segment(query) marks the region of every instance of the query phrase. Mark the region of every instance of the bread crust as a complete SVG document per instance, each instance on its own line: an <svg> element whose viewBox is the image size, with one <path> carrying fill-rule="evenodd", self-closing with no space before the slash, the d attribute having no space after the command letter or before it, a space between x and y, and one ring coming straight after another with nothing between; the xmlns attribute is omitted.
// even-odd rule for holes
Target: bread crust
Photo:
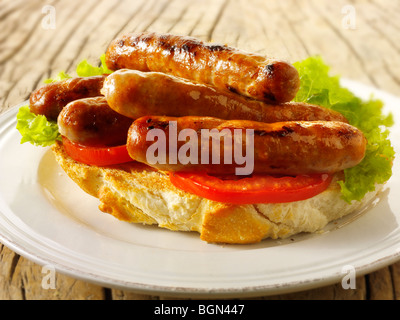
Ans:
<svg viewBox="0 0 400 320"><path fill-rule="evenodd" d="M275 239L288 237L298 233L307 232L313 233L323 228L330 222L362 208L376 196L383 186L377 186L376 190L367 194L361 202L354 201L350 204L341 199L340 188L336 181L341 177L336 175L327 190L310 199L291 203L238 205L215 202L186 192L177 188L171 183L167 174L137 162L105 167L92 166L77 162L67 155L60 141L53 145L52 150L58 163L66 173L80 188L100 201L99 209L122 221L154 225L174 231L194 231L199 233L202 240L212 243L246 244L255 243L267 238Z"/></svg>

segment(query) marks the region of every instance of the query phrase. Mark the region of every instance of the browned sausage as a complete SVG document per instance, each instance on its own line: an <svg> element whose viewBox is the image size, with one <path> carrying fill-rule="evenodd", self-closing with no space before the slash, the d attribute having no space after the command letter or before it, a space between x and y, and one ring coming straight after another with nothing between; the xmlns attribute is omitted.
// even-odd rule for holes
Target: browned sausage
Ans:
<svg viewBox="0 0 400 320"><path fill-rule="evenodd" d="M363 159L366 147L366 140L362 132L350 125L342 122L326 121L294 121L271 123L263 123L252 121L233 120L229 121L207 117L177 117L150 116L137 119L129 129L127 146L130 156L137 161L142 162L161 170L172 171L204 171L215 174L235 174L238 167L244 168L251 163L253 154L253 171L247 173L258 173L290 175L337 172L356 165ZM242 156L248 158L248 163L244 164L234 160L238 151ZM230 131L236 144L226 142L223 137L228 137ZM206 139L213 128L215 132L209 136L216 138L216 143L212 144L212 139ZM235 136L235 130L239 130L239 136Z"/></svg>
<svg viewBox="0 0 400 320"><path fill-rule="evenodd" d="M72 78L48 84L33 92L30 96L30 111L35 114L40 115L44 115L49 120L56 121L59 114L63 108L70 102L79 99L99 96L101 95L100 91L103 85L106 75L101 76L83 77Z"/></svg>
<svg viewBox="0 0 400 320"><path fill-rule="evenodd" d="M102 91L112 109L128 117L135 119L147 115L190 116L209 116L224 119L236 119L251 120L263 122L274 122L294 120L305 120L312 121L316 120L339 121L347 122L346 118L340 113L319 106L302 103L291 102L277 105L272 105L251 99L207 85L198 84L184 79L158 72L144 72L126 69L121 69L106 77Z"/></svg>
<svg viewBox="0 0 400 320"><path fill-rule="evenodd" d="M59 132L70 140L82 144L90 146L113 146L125 144L127 139L127 133L133 120L117 113L109 107L104 97L92 97L73 101L63 108L59 115L58 120Z"/></svg>
<svg viewBox="0 0 400 320"><path fill-rule="evenodd" d="M263 56L245 52L228 46L202 42L195 38L168 34L146 33L124 35L112 41L106 53L106 64L112 71L125 68L143 71L153 71L167 73L197 82L211 85L252 98L270 103L288 102L294 98L299 88L300 83L298 71L290 64L286 62L267 58Z"/></svg>

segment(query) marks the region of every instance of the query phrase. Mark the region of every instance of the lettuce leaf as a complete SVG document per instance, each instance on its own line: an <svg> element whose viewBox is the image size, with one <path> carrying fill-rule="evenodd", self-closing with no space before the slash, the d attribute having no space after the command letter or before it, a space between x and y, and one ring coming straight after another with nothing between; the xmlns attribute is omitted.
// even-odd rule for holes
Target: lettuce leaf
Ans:
<svg viewBox="0 0 400 320"><path fill-rule="evenodd" d="M392 163L394 159L394 150L388 138L389 132L388 127L393 126L393 118L391 114L387 115L383 114L383 103L379 100L372 99L364 101L356 96L349 90L340 85L340 78L329 74L329 68L324 62L321 57L315 56L293 64L299 72L301 82L301 86L294 100L320 105L340 112L348 119L350 124L360 129L364 134L368 141L366 154L362 162L358 165L352 168L345 170L345 177L344 181L339 181L343 199L349 203L354 200L360 201L366 193L375 189L375 185L386 182L392 176Z"/></svg>
<svg viewBox="0 0 400 320"><path fill-rule="evenodd" d="M108 68L105 63L105 54L100 55L100 61L101 63L99 67L97 67L89 63L86 59L81 61L77 66L76 68L76 72L77 76L81 77L98 76L96 75L109 74L113 72L113 71L109 69ZM72 78L72 76L66 73L64 72L66 71L60 71L55 78L51 78L44 80L44 83L48 84L49 83L60 81L70 78Z"/></svg>
<svg viewBox="0 0 400 320"><path fill-rule="evenodd" d="M81 61L78 65L76 69L76 72L78 76L83 77L95 76L105 74L109 74L113 72L109 69L108 68L105 63L105 54L102 54L100 58L101 63L100 67L96 67L92 65L86 60Z"/></svg>
<svg viewBox="0 0 400 320"><path fill-rule="evenodd" d="M61 81L72 77L66 73L64 72L66 71L60 71L55 78L51 78L44 80L44 83L48 84L51 83Z"/></svg>
<svg viewBox="0 0 400 320"><path fill-rule="evenodd" d="M36 115L30 112L28 104L20 108L17 114L17 124L16 128L20 133L22 137L21 140L21 144L28 142L36 146L41 146L45 147L54 144L56 140L61 140L61 136L58 130L58 126L56 122L52 122L47 120L45 116L41 115Z"/></svg>

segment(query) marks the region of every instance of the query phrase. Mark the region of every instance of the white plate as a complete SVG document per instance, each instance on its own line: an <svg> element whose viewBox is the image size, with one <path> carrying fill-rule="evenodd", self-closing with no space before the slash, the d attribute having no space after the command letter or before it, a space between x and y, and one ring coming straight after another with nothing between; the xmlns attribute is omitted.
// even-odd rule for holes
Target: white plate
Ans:
<svg viewBox="0 0 400 320"><path fill-rule="evenodd" d="M400 171L398 158L394 164L394 173L379 201L361 214L351 216L331 224L321 234L301 235L282 241L267 240L255 245L220 245L208 244L200 240L197 233L183 233L121 222L97 209L98 201L80 190L57 165L49 148L35 147L29 144L19 144L20 136L15 127L17 106L0 116L0 241L14 251L39 264L54 267L57 271L73 277L109 287L128 289L147 294L192 297L244 297L285 293L308 289L339 282L354 269L357 277L397 261L400 257ZM396 151L400 152L400 99L357 83L346 81L345 85L361 97L368 99L371 93L385 102L385 110L393 112L397 124L392 128L391 139Z"/></svg>

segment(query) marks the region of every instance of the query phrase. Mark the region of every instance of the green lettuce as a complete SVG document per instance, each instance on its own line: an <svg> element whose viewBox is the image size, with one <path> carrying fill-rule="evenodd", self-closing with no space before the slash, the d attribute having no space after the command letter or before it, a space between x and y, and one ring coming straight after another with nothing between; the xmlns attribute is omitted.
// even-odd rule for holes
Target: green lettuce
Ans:
<svg viewBox="0 0 400 320"><path fill-rule="evenodd" d="M51 78L44 80L44 83L48 84L51 83L61 81L72 77L66 73L64 72L66 71L60 71L55 78Z"/></svg>
<svg viewBox="0 0 400 320"><path fill-rule="evenodd" d="M113 72L113 71L107 68L105 61L105 54L100 55L100 66L98 67L93 65L89 63L86 59L81 61L77 66L76 68L76 72L77 76L82 77L87 77L100 75L105 74L109 74ZM55 78L52 78L44 80L44 83L48 84L49 83L60 81L70 78L72 78L72 76L66 73L64 72L66 71L60 71Z"/></svg>
<svg viewBox="0 0 400 320"><path fill-rule="evenodd" d="M53 144L58 140L61 140L61 136L59 132L57 122L48 121L45 116L41 115L36 115L30 112L28 104L20 108L17 114L17 124L16 128L20 133L22 137L21 140L21 144L28 142L36 146L49 146Z"/></svg>
<svg viewBox="0 0 400 320"><path fill-rule="evenodd" d="M353 200L361 200L367 192L375 190L376 184L380 184L385 182L392 176L392 163L394 159L394 150L388 138L389 132L388 127L393 126L393 118L391 114L384 115L383 110L383 104L381 100L371 99L365 101L357 97L348 89L341 86L339 77L329 75L329 68L324 62L321 57L310 57L302 61L296 62L294 65L299 72L301 83L300 88L294 100L301 102L305 102L320 105L337 111L343 114L348 119L350 124L360 129L364 134L368 142L367 147L366 154L362 162L358 165L352 168L345 170L345 177L344 181L339 181L343 199L349 203Z"/></svg>
<svg viewBox="0 0 400 320"><path fill-rule="evenodd" d="M76 72L79 77L86 77L100 75L105 74L109 74L113 72L109 69L108 68L105 63L105 54L104 54L100 57L101 65L98 67L92 65L86 60L81 61L78 65L76 69Z"/></svg>

